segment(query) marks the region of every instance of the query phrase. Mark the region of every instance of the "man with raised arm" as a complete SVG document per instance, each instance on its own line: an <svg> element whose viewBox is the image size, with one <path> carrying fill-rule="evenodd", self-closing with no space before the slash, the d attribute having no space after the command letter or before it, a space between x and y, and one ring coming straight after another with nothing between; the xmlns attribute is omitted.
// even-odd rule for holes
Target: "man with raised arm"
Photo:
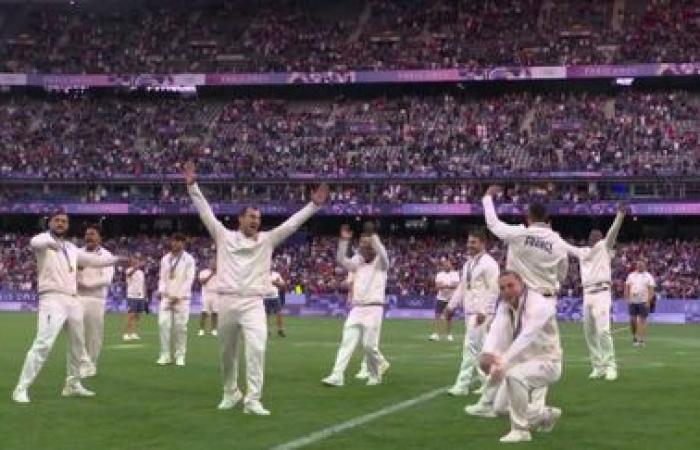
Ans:
<svg viewBox="0 0 700 450"><path fill-rule="evenodd" d="M84 334L84 311L82 303L77 299L77 267L107 267L122 262L126 262L127 258L89 253L78 249L74 244L66 239L69 226L69 219L66 213L58 211L52 214L49 220L49 231L38 234L31 239L30 245L36 257L38 278L37 287L39 298L37 332L35 339L27 355L16 387L11 398L18 403L29 403L28 390L43 366L61 330L66 326L68 342L67 378L61 394L65 396L93 397L95 393L84 388L80 381L81 358L85 349Z"/></svg>
<svg viewBox="0 0 700 450"><path fill-rule="evenodd" d="M319 210L328 199L329 187L322 183L311 195L311 202L279 226L269 231L260 231L261 219L260 210L253 206L243 207L238 216L239 230L229 230L217 219L196 183L196 167L191 160L182 167L189 194L205 226L216 243L217 258L219 313L219 335L224 383L222 400L218 409L232 409L243 397L238 387L238 353L241 339L245 342L246 358L247 391L244 401L244 412L260 415L271 414L261 403L267 333L267 325L263 298L273 287L270 279L272 251Z"/></svg>

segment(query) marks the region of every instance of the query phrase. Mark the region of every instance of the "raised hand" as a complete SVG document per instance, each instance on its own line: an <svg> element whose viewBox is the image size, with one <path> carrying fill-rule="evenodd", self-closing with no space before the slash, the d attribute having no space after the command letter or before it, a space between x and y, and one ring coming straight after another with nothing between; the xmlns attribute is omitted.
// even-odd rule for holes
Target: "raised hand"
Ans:
<svg viewBox="0 0 700 450"><path fill-rule="evenodd" d="M502 190L501 186L495 185L490 185L487 190L485 194L487 196L495 197L496 195L502 191Z"/></svg>
<svg viewBox="0 0 700 450"><path fill-rule="evenodd" d="M340 235L341 239L345 239L347 240L352 239L353 235L353 232L349 225L346 224L341 226Z"/></svg>
<svg viewBox="0 0 700 450"><path fill-rule="evenodd" d="M321 206L327 202L329 195L330 190L328 184L322 183L311 195L311 199L313 203L317 206Z"/></svg>
<svg viewBox="0 0 700 450"><path fill-rule="evenodd" d="M622 214L625 215L631 213L631 209L629 205L623 202L619 202L617 206L617 212Z"/></svg>
<svg viewBox="0 0 700 450"><path fill-rule="evenodd" d="M196 179L196 168L195 163L191 160L189 160L183 164L182 169L182 173L185 179L186 184L190 185L195 183Z"/></svg>

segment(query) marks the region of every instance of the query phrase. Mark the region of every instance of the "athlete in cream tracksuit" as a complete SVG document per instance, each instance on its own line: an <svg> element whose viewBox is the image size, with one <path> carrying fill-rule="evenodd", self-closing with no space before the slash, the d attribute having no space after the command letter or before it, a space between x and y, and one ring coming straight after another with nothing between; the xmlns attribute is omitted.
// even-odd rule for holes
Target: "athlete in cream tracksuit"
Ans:
<svg viewBox="0 0 700 450"><path fill-rule="evenodd" d="M196 271L196 264L194 258L184 250L186 238L181 233L175 233L171 240L171 251L161 259L159 276L158 291L160 298L160 305L158 318L161 348L157 364L164 365L172 363L171 350L171 335L173 341L175 364L181 367L185 365L187 338L187 323L189 319L191 293Z"/></svg>
<svg viewBox="0 0 700 450"><path fill-rule="evenodd" d="M583 319L584 335L589 351L593 371L588 377L592 379L605 377L609 382L617 379L617 368L614 351L613 341L610 329L610 311L612 304L612 278L611 263L614 253L614 245L625 217L626 207L621 206L611 227L604 238L599 230L592 230L589 237L590 247L580 248L577 255L580 262L580 270L583 288Z"/></svg>
<svg viewBox="0 0 700 450"><path fill-rule="evenodd" d="M506 392L511 422L511 431L500 439L503 443L513 443L531 440L530 428L550 432L562 414L559 408L549 407L531 398L536 391L542 391L560 379L562 370L562 353L556 315L556 305L544 299L541 294L527 287L520 276L516 272L506 271L499 276L499 284L502 300L499 305L484 345L485 352L482 356L481 365L496 383L503 383ZM490 353L493 348L504 348L506 351ZM492 340L498 341L494 346Z"/></svg>
<svg viewBox="0 0 700 450"><path fill-rule="evenodd" d="M369 374L367 385L371 386L380 384L383 375L390 366L379 350L379 343L385 303L387 275L390 262L385 248L381 242L372 225L368 223L361 238L359 253L351 258L347 257L349 242L352 237L352 232L348 226L343 226L337 252L338 263L354 274L352 290L353 301L351 310L345 322L341 343L331 374L322 380L324 385L339 387L344 386L344 373L356 346L361 337Z"/></svg>
<svg viewBox="0 0 700 450"><path fill-rule="evenodd" d="M82 358L81 377L89 377L97 374L97 365L103 343L104 329L104 321L106 298L114 276L114 268L110 266L106 267L79 267L77 274L77 295L84 307L84 319L85 351ZM87 253L108 257L113 256L108 250L101 247L101 236L99 228L91 225L86 228L85 239L86 246L80 249Z"/></svg>
<svg viewBox="0 0 700 450"><path fill-rule="evenodd" d="M68 348L67 377L62 396L92 397L94 393L84 388L80 382L80 364L84 349L83 306L76 296L77 290L77 266L102 267L114 265L124 258L95 255L81 251L74 244L64 239L68 228L68 216L63 213L54 213L51 218L49 224L51 231L38 234L31 239L30 244L37 258L39 304L38 308L36 337L27 355L16 387L12 395L13 400L18 403L29 403L28 390L43 366L58 335L65 325L68 335Z"/></svg>
<svg viewBox="0 0 700 450"><path fill-rule="evenodd" d="M526 219L527 225L510 225L500 221L496 213L493 198L501 189L497 186L490 186L482 200L485 218L488 229L508 245L506 265L506 269L516 272L530 290L537 292L546 300L554 305L562 282L566 278L569 266L568 255L578 255L578 250L563 240L559 234L551 229L548 223L548 217L545 206L536 202L529 206ZM493 411L494 400L500 384L489 381L488 386L477 404L466 406L465 413L482 416L493 416L498 411ZM547 388L545 386L532 392L531 402L536 409L544 407Z"/></svg>
<svg viewBox="0 0 700 450"><path fill-rule="evenodd" d="M223 397L218 409L232 409L243 397L238 387L238 357L241 340L245 341L246 359L247 391L244 403L244 412L260 415L271 414L261 404L267 334L267 324L263 301L263 297L273 289L270 279L272 254L274 249L317 212L327 200L329 189L324 183L311 195L311 202L278 227L266 232L260 232L260 211L252 207L245 208L239 215L239 230L229 230L218 220L195 182L196 174L194 163L188 162L184 165L183 172L189 194L205 226L216 243L217 257L219 312L218 332L221 349L221 360L223 376Z"/></svg>
<svg viewBox="0 0 700 450"><path fill-rule="evenodd" d="M462 361L459 373L454 385L447 393L454 396L468 395L470 386L475 376L479 379L483 387L487 379L478 369L478 358L490 323L495 313L495 309L499 294L498 285L498 280L500 269L496 260L486 252L486 231L477 229L469 233L467 244L468 258L463 268L460 283L451 298L445 314L449 314L458 307L463 307L465 318L465 331Z"/></svg>

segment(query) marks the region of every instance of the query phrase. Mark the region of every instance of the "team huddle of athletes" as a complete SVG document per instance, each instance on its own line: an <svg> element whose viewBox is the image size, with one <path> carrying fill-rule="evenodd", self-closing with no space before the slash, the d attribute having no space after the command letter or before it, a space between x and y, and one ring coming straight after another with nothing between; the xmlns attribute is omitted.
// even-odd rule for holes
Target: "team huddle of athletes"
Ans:
<svg viewBox="0 0 700 450"><path fill-rule="evenodd" d="M579 259L584 293L584 330L593 369L589 378L617 379L617 370L610 327L611 289L611 263L614 245L626 213L622 206L606 235L593 229L588 247L573 247L551 229L545 206L535 203L529 206L525 225L509 225L499 220L493 203L500 188L491 186L482 199L487 229L508 246L505 271L487 251L486 229L474 229L468 234L467 258L460 275L446 262L435 280L438 291L436 323L447 321L458 307L464 311L465 325L463 356L455 384L447 393L456 396L468 395L474 388L481 398L464 409L467 414L485 417L509 414L512 430L500 439L504 442L531 441L531 430L550 432L563 411L546 403L548 387L560 379L562 368L562 351L556 317L556 303L560 285L567 273L569 255ZM244 413L263 415L271 414L261 403L266 345L268 336L265 300L285 291L284 280L270 269L274 249L324 206L329 196L328 185L322 184L312 194L309 204L271 231L261 231L261 213L256 207L247 207L238 215L239 229L229 230L218 220L197 185L195 164L187 161L182 170L191 200L216 246L216 260L199 273L203 302L200 335L205 333L207 318L211 317L211 333L219 337L224 391L218 409L232 409L242 400ZM50 217L49 231L36 235L30 243L37 259L39 308L36 338L28 352L12 397L16 403L29 403L28 390L41 369L61 329L65 327L69 338L67 376L62 396L90 397L96 395L82 385L81 379L95 375L103 339L105 302L116 264L127 264L126 275L129 312L123 340L137 340L138 315L147 307L144 278L138 259L115 256L100 246L99 227L87 227L84 248L78 248L66 239L70 219L59 211ZM347 272L349 310L336 359L330 374L321 381L327 386L342 387L347 366L359 341L365 353L357 379L367 379L367 386L380 385L390 365L379 348L388 270L392 262L373 225L368 222L363 229L355 254L349 254L353 233L347 225L341 228L336 260ZM185 236L173 235L170 251L161 259L157 294L160 298L159 323L161 350L157 363L185 366L190 299L196 268L195 260L185 249ZM641 261L626 280L625 296L628 301L635 345L644 345L649 304L653 295L654 281ZM241 344L245 343L246 387L245 396L238 387L238 363ZM440 329L437 325L431 340L440 340ZM279 304L268 305L268 310L279 312ZM285 335L278 315L278 334ZM448 327L447 338L453 340Z"/></svg>

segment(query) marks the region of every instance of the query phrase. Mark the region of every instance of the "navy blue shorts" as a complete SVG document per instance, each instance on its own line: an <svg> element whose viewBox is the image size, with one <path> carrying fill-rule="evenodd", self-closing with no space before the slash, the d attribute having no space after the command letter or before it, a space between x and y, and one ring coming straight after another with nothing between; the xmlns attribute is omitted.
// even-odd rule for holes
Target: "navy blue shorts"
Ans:
<svg viewBox="0 0 700 450"><path fill-rule="evenodd" d="M438 300L440 299L436 300L435 309L435 313L439 315L440 315L444 312L447 307L449 302L448 301Z"/></svg>
<svg viewBox="0 0 700 450"><path fill-rule="evenodd" d="M264 299L265 310L267 315L270 315L275 314L281 310L281 303L279 299L277 298L270 298L268 299Z"/></svg>
<svg viewBox="0 0 700 450"><path fill-rule="evenodd" d="M147 301L144 299L127 299L128 311L130 313L142 313L147 311Z"/></svg>
<svg viewBox="0 0 700 450"><path fill-rule="evenodd" d="M629 306L629 315L633 317L637 316L641 316L643 318L647 318L649 314L649 310L646 303L630 303Z"/></svg>

